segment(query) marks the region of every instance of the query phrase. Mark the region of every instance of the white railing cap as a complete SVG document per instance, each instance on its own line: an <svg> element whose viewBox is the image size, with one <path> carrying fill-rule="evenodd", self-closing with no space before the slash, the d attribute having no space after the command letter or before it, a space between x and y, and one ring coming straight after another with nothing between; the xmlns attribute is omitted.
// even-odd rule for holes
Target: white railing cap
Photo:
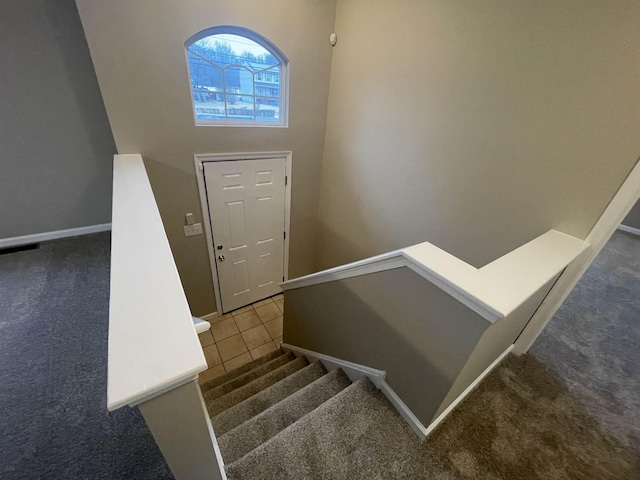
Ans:
<svg viewBox="0 0 640 480"><path fill-rule="evenodd" d="M126 405L135 405L196 378L198 373L206 369L207 364L194 328L192 317L141 156L137 155L116 155L114 159L111 262L111 282L109 324L107 404L109 410L114 410Z"/></svg>
<svg viewBox="0 0 640 480"><path fill-rule="evenodd" d="M419 244L288 281L280 285L284 291L406 266L439 287L489 321L493 322L510 314L564 269L567 265L588 248L588 244L582 240L554 230L551 230L479 269L471 265L428 242Z"/></svg>

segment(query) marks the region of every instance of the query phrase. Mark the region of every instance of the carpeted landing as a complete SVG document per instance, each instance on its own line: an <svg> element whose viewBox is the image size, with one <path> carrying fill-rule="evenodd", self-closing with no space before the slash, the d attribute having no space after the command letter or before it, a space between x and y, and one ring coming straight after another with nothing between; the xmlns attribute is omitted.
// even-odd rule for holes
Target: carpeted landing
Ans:
<svg viewBox="0 0 640 480"><path fill-rule="evenodd" d="M640 467L627 447L605 433L555 377L532 356L508 357L426 442L421 443L381 393L366 379L352 383L342 370L326 371L322 364L282 351L276 351L223 376L203 384L202 389L230 480L289 479L423 479L442 480L465 479L541 480L570 479L616 480L640 478Z"/></svg>
<svg viewBox="0 0 640 480"><path fill-rule="evenodd" d="M423 445L387 402L367 381L353 384L340 371L326 372L323 366L278 351L202 386L213 416L212 423L225 457L230 479L459 479L518 480L559 479L639 480L640 344L640 295L640 240L617 232L533 348L533 355L510 358L497 368ZM109 414L105 406L109 273L109 233L105 233L45 243L40 249L0 255L0 412L0 479L166 479L173 478L138 410L125 408Z"/></svg>
<svg viewBox="0 0 640 480"><path fill-rule="evenodd" d="M106 407L109 281L110 232L42 243L39 249L0 254L0 413L0 480L85 480L112 480L116 479L161 480L174 478L141 415L137 409L125 408L109 413Z"/></svg>
<svg viewBox="0 0 640 480"><path fill-rule="evenodd" d="M604 429L640 454L640 237L618 231L612 237L549 324L531 350L532 354L560 378Z"/></svg>

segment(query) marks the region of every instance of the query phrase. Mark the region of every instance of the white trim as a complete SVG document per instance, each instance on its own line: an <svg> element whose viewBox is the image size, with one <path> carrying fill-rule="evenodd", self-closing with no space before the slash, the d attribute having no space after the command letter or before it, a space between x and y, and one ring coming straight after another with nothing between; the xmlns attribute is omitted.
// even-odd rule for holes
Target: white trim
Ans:
<svg viewBox="0 0 640 480"><path fill-rule="evenodd" d="M515 345L511 345L478 376L436 419L434 419L425 430L425 437L431 434L461 403L466 397L470 395L485 378L492 372L513 349Z"/></svg>
<svg viewBox="0 0 640 480"><path fill-rule="evenodd" d="M351 381L355 382L365 377L369 378L374 385L381 391L407 423L414 432L423 440L426 438L426 429L423 425L400 398L386 382L386 371L376 369L299 347L284 343L280 346L285 350L289 350L300 356L304 356L311 361L320 361L328 371L330 371L340 368L344 371Z"/></svg>
<svg viewBox="0 0 640 480"><path fill-rule="evenodd" d="M244 27L228 25L220 25L205 29L191 36L184 44L188 76L189 94L191 101L195 126L250 127L288 128L289 114L289 77L290 63L287 57L271 40L252 30ZM189 47L199 40L216 34L231 34L240 36L255 42L264 48L280 62L278 66L280 80L278 85L280 90L279 101L279 121L273 122L255 120L247 121L226 119L222 120L205 120L196 118L195 105L191 83L191 75L188 51ZM254 97L254 109L256 105L255 100L258 96L265 96L255 94L255 73L253 73L253 91L250 95ZM227 96L228 92L216 92ZM224 84L224 71L223 73L223 86ZM227 106L225 99L225 111Z"/></svg>
<svg viewBox="0 0 640 480"><path fill-rule="evenodd" d="M107 231L111 230L111 223L95 225L40 233L0 239L0 248L7 248L53 240L57 239L77 236Z"/></svg>
<svg viewBox="0 0 640 480"><path fill-rule="evenodd" d="M304 356L311 361L320 361L329 372L338 368L342 368L351 381L355 382L367 376L377 388L381 388L386 377L385 371L372 368L309 350L289 344L284 343L280 345L282 349L291 351L299 355Z"/></svg>
<svg viewBox="0 0 640 480"><path fill-rule="evenodd" d="M194 328L195 328L197 334L200 334L205 332L210 329L211 325L208 321L206 321L201 318L197 317L193 317Z"/></svg>
<svg viewBox="0 0 640 480"><path fill-rule="evenodd" d="M209 322L213 320L219 316L217 312L214 312L198 317L205 321Z"/></svg>
<svg viewBox="0 0 640 480"><path fill-rule="evenodd" d="M583 241L555 230L551 230L479 269L472 266L432 244L426 242L288 281L280 285L284 291L402 267L409 268L446 292L490 322L508 316L559 273L589 246Z"/></svg>
<svg viewBox="0 0 640 480"><path fill-rule="evenodd" d="M401 251L398 250L387 253L322 271L294 279L284 283L280 286L285 290L290 290L344 279L388 270L407 266L408 264Z"/></svg>
<svg viewBox="0 0 640 480"><path fill-rule="evenodd" d="M246 152L222 153L194 154L194 162L196 166L200 165L204 162L231 161L236 160L247 160L262 159L283 158L291 155L293 151L268 151L266 152Z"/></svg>
<svg viewBox="0 0 640 480"><path fill-rule="evenodd" d="M225 161L285 158L285 174L288 180L285 186L285 229L283 274L287 282L289 278L290 223L291 207L292 165L292 151L271 151L266 152L223 153L207 154L194 154L194 163L200 200L208 252L216 305L220 314L224 314L218 279L212 230L204 176L204 163Z"/></svg>
<svg viewBox="0 0 640 480"><path fill-rule="evenodd" d="M293 178L292 165L292 151L286 152L285 171L285 175L287 179L285 186L285 233L283 259L284 263L283 270L283 274L285 281L289 280L290 245L291 219L291 207Z"/></svg>
<svg viewBox="0 0 640 480"><path fill-rule="evenodd" d="M199 373L181 379L173 383L165 385L161 388L142 394L132 399L127 405L130 407L136 407L143 403L158 397L166 393L176 389L191 382L197 382L199 378ZM117 407L110 407L108 404L108 410L113 411L125 405Z"/></svg>
<svg viewBox="0 0 640 480"><path fill-rule="evenodd" d="M380 389L380 390L394 407L409 426L418 436L421 440L425 440L428 433L428 429L420 421L400 398L392 388L384 381Z"/></svg>
<svg viewBox="0 0 640 480"><path fill-rule="evenodd" d="M515 342L514 353L519 355L527 352L591 264L640 197L640 163L638 161L584 241L589 245L589 249L581 254L580 258L571 264L562 274Z"/></svg>
<svg viewBox="0 0 640 480"><path fill-rule="evenodd" d="M201 202L202 221L204 228L210 267L216 306L222 313L222 305L217 273L217 268L215 264L215 254L212 231L209 212L204 175L204 165L195 156L194 158L198 191Z"/></svg>
<svg viewBox="0 0 640 480"><path fill-rule="evenodd" d="M227 480L226 471L224 467L225 463L220 450L218 441L211 422L211 418L207 413L205 416L205 420L214 449L218 468L217 473L219 476L219 480ZM200 401L200 405L203 412L208 412L208 410L201 391L198 381L196 381L197 389ZM216 480L215 473L211 480Z"/></svg>
<svg viewBox="0 0 640 480"><path fill-rule="evenodd" d="M638 228L630 227L623 224L621 224L616 228L619 230L632 234L639 236L640 236L640 229Z"/></svg>
<svg viewBox="0 0 640 480"><path fill-rule="evenodd" d="M112 411L126 405L135 405L196 379L198 374L207 369L207 363L194 328L193 320L141 155L133 154L114 157L110 284L107 395L107 408Z"/></svg>

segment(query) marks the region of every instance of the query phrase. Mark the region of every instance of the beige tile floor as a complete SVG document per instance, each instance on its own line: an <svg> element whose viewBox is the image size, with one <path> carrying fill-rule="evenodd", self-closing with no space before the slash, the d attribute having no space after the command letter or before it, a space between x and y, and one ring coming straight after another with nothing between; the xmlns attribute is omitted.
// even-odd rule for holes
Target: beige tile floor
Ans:
<svg viewBox="0 0 640 480"><path fill-rule="evenodd" d="M209 368L200 374L199 379L201 383L208 381L277 349L282 342L284 302L283 295L280 294L234 311L211 320L211 329L199 335L200 340Z"/></svg>

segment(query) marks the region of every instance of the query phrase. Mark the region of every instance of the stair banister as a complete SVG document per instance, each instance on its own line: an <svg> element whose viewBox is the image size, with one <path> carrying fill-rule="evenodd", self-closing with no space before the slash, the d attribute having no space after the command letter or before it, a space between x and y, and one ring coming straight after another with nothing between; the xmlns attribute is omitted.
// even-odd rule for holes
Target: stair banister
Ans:
<svg viewBox="0 0 640 480"><path fill-rule="evenodd" d="M442 289L492 323L511 314L540 288L559 273L572 261L588 247L584 241L555 230L549 231L481 268L477 268L452 255L429 242L425 242L291 280L281 284L281 288L285 291L397 268L407 267Z"/></svg>
<svg viewBox="0 0 640 480"><path fill-rule="evenodd" d="M141 156L134 154L114 156L111 263L111 281L109 323L107 407L111 411L127 406L139 408L172 472L177 480L226 479L220 454L198 383L198 374L208 367L194 327L194 322L170 248Z"/></svg>
<svg viewBox="0 0 640 480"><path fill-rule="evenodd" d="M471 387L513 348L513 344L562 271L589 247L586 242L555 230L550 230L483 267L477 268L430 243L426 242L281 283L285 299L283 342L293 348L307 350L387 372L386 385L381 389L422 439L469 392Z"/></svg>

